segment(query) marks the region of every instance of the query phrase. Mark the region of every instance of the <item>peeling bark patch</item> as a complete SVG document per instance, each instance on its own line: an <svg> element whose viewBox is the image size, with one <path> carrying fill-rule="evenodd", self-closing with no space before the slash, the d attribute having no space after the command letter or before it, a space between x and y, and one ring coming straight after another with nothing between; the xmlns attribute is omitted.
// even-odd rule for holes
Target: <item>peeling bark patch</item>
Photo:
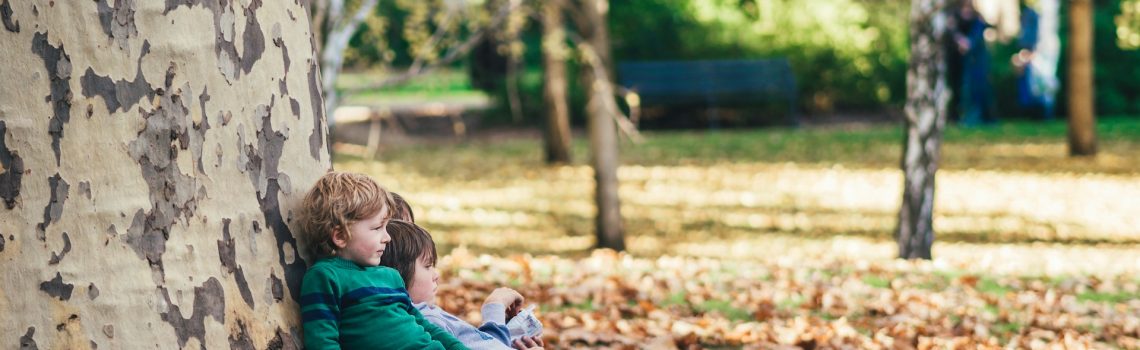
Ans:
<svg viewBox="0 0 1140 350"><path fill-rule="evenodd" d="M95 300L100 295L100 291L99 290L94 283L91 283L88 288L88 293L89 297L91 300Z"/></svg>
<svg viewBox="0 0 1140 350"><path fill-rule="evenodd" d="M237 321L238 326L236 334L232 332L229 336L228 339L231 350L254 350L256 349L252 341L249 336L246 324L241 320Z"/></svg>
<svg viewBox="0 0 1140 350"><path fill-rule="evenodd" d="M147 182L151 208L144 213L141 209L136 213L126 238L127 242L141 258L145 258L150 265L157 281L164 279L161 257L165 251L165 243L169 239L170 229L178 220L192 217L196 210L200 186L194 178L184 175L178 168L177 158L179 146L186 148L190 142L188 132L189 110L183 102L181 94L189 85L174 91L168 83L159 99L159 105L152 113L139 109L145 121L145 127L139 133L137 138L129 143L129 155L136 160L143 178ZM171 64L166 81L171 83L176 67Z"/></svg>
<svg viewBox="0 0 1140 350"><path fill-rule="evenodd" d="M100 23L105 34L116 41L120 49L129 50L129 38L139 36L135 24L135 0L114 0L115 4L113 8L109 4L110 0L104 1L97 1L98 12Z"/></svg>
<svg viewBox="0 0 1140 350"><path fill-rule="evenodd" d="M36 32L33 38L32 45L32 52L40 56L50 77L50 94L45 98L53 107L53 114L49 122L48 131L52 138L52 148L57 161L57 166L60 165L60 140L63 136L63 125L69 122L72 94L70 87L71 68L70 59L62 45L58 48L50 45L47 39L47 34Z"/></svg>
<svg viewBox="0 0 1140 350"><path fill-rule="evenodd" d="M219 70L228 81L232 82L239 78L240 72L249 73L256 62L260 59L265 47L265 39L255 13L261 5L261 1L255 0L248 7L243 9L247 21L245 30L242 34L243 44L243 52L239 55L234 40L234 2L193 0L166 0L164 14L183 6L189 7L200 6L207 8L213 15L213 20L215 35L215 55L219 62Z"/></svg>
<svg viewBox="0 0 1140 350"><path fill-rule="evenodd" d="M273 298L275 302L279 302L283 300L284 294L282 280L275 275L276 274L271 274L269 279L270 291Z"/></svg>
<svg viewBox="0 0 1140 350"><path fill-rule="evenodd" d="M300 107L299 103L296 99L292 98L289 99L290 103L291 110L294 116L300 119Z"/></svg>
<svg viewBox="0 0 1140 350"><path fill-rule="evenodd" d="M194 129L196 132L191 140L191 150L194 157L197 168L199 174L205 174L204 168L202 160L205 146L205 134L211 127L208 120L205 116L205 102L209 100L209 96L206 92L205 88L203 88L203 92L200 96L200 100L204 96L205 100L201 101L202 115L202 119L200 123L194 125ZM187 83L187 88L189 88L189 83Z"/></svg>
<svg viewBox="0 0 1140 350"><path fill-rule="evenodd" d="M322 123L325 119L319 80L317 74L319 70L314 63L310 67L308 76L310 95L310 99L314 125L309 139L310 153L313 158L319 160L322 152L320 152L324 142L325 130L322 126Z"/></svg>
<svg viewBox="0 0 1140 350"><path fill-rule="evenodd" d="M165 243L167 236L165 232L149 228L148 218L142 209L139 209L134 216L131 225L128 229L124 239L127 244L133 249L138 257L149 261L153 263L160 261L162 255L165 251Z"/></svg>
<svg viewBox="0 0 1140 350"><path fill-rule="evenodd" d="M243 300L251 309L255 309L255 305L252 294L247 281L244 275L243 270L239 267L235 273L235 282L239 288L239 292Z"/></svg>
<svg viewBox="0 0 1140 350"><path fill-rule="evenodd" d="M306 268L305 260L295 259L291 262L286 260L285 244L296 246L296 241L282 217L278 198L281 189L278 180L279 175L278 166L286 138L282 133L272 129L270 108L265 108L266 113L261 116L262 126L258 132L257 148L255 149L250 145L244 147L248 153L244 155L248 160L247 168L251 179L251 183L258 191L258 201L267 226L274 232L279 262L285 269L285 279L292 296L300 295L300 283Z"/></svg>
<svg viewBox="0 0 1140 350"><path fill-rule="evenodd" d="M3 170L0 174L0 198L2 198L7 209L13 209L20 194L21 184L24 171L23 159L17 154L11 151L6 144L6 138L7 128L4 121L0 119L0 166Z"/></svg>
<svg viewBox="0 0 1140 350"><path fill-rule="evenodd" d="M83 181L79 183L79 192L88 199L90 200L92 198L91 191L90 183L86 181Z"/></svg>
<svg viewBox="0 0 1140 350"><path fill-rule="evenodd" d="M54 265L58 264L67 253L71 251L72 247L68 234L65 231L62 235L62 239L64 243L64 246L62 250L58 255L53 252L51 257L49 261L49 265Z"/></svg>
<svg viewBox="0 0 1140 350"><path fill-rule="evenodd" d="M144 95L148 100L153 99L155 92L145 78L143 74L141 60L150 52L150 45L148 41L144 41L137 65L136 74L132 81L120 80L114 80L110 78L97 75L92 68L88 68L80 79L82 94L86 97L93 97L98 96L102 97L109 112L114 113L117 109L126 112L128 108L138 102Z"/></svg>
<svg viewBox="0 0 1140 350"><path fill-rule="evenodd" d="M283 85L286 77L287 77L291 63L289 56L287 47L284 43L282 38L281 29L280 23L275 23L272 29L272 41L274 45L282 50L283 63L284 67L284 72L282 82ZM285 90L284 88L281 89Z"/></svg>
<svg viewBox="0 0 1140 350"><path fill-rule="evenodd" d="M19 33L20 29L19 22L11 17L13 12L8 0L4 0L0 5L0 18L2 18L3 24L5 28L9 31L15 33Z"/></svg>
<svg viewBox="0 0 1140 350"><path fill-rule="evenodd" d="M57 297L62 301L66 301L70 299L75 285L63 283L61 275L58 271L57 274L52 280L40 283L40 290L53 297Z"/></svg>
<svg viewBox="0 0 1140 350"><path fill-rule="evenodd" d="M19 342L19 349L24 350L38 350L38 347L34 339L35 327L29 327L24 335L20 337Z"/></svg>
<svg viewBox="0 0 1140 350"><path fill-rule="evenodd" d="M291 336L280 328L277 328L274 336L267 344L266 349L271 350L294 350L299 348L295 340L295 336ZM289 339L288 343L285 339Z"/></svg>
<svg viewBox="0 0 1140 350"><path fill-rule="evenodd" d="M197 338L203 350L205 347L205 317L209 316L219 323L224 323L225 303L224 290L220 282L212 276L199 287L194 287L194 293L193 310L190 318L183 318L180 307L171 302L168 290L164 287L159 287L159 292L164 299L167 310L161 314L161 319L172 326L178 338L179 348L184 348L189 338Z"/></svg>
<svg viewBox="0 0 1140 350"><path fill-rule="evenodd" d="M223 235L222 240L217 241L220 262L227 272L234 275L235 280L242 298L251 309L255 307L254 301L242 268L236 264L236 255L234 241L230 233L230 229L231 219L225 218L223 221Z"/></svg>
<svg viewBox="0 0 1140 350"><path fill-rule="evenodd" d="M58 173L49 179L49 185L51 189L50 194L50 201L44 209L44 221L37 225L37 238L42 241L46 241L46 229L52 223L58 222L62 214L64 203L68 197L69 187L68 183L62 179Z"/></svg>
<svg viewBox="0 0 1140 350"><path fill-rule="evenodd" d="M265 38L255 13L257 9L261 7L261 0L253 0L248 8L244 9L247 22L243 36L243 50L241 62L243 71L248 74L254 65L261 57L265 48Z"/></svg>
<svg viewBox="0 0 1140 350"><path fill-rule="evenodd" d="M230 225L232 220L228 218L223 218L223 235L222 240L217 241L220 261L222 265L228 273L233 273L236 268L234 241L231 236L230 231Z"/></svg>

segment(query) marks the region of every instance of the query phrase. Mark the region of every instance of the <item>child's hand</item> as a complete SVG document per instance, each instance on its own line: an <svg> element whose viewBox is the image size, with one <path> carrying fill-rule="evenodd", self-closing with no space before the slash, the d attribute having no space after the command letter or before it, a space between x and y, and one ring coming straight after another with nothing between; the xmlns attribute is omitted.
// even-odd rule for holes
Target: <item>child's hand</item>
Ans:
<svg viewBox="0 0 1140 350"><path fill-rule="evenodd" d="M504 305L506 307L508 319L515 314L517 314L525 298L521 294L514 290L509 288L496 288L485 300L484 304L497 303Z"/></svg>
<svg viewBox="0 0 1140 350"><path fill-rule="evenodd" d="M513 345L515 349L522 350L543 350L544 343L540 337L522 337L514 342Z"/></svg>

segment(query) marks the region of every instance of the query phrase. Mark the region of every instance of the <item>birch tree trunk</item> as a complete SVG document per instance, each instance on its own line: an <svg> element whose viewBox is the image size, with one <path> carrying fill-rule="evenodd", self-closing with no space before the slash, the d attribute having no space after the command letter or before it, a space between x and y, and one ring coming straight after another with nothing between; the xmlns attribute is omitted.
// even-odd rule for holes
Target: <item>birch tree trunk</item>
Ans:
<svg viewBox="0 0 1140 350"><path fill-rule="evenodd" d="M604 100L614 98L608 85L611 66L609 52L610 48L606 18L608 10L608 0L583 0L580 8L584 23L579 25L579 30L587 42L581 45L587 60L596 61L590 66L598 66L606 68L596 74L604 74L608 77L597 77L594 69L582 69L582 85L588 88L587 109L591 150L591 162L595 172L596 190L595 200L597 208L596 227L597 247L621 251L625 249L623 228L621 218L617 172L619 164L617 130L614 116Z"/></svg>
<svg viewBox="0 0 1140 350"><path fill-rule="evenodd" d="M567 98L566 64L567 50L565 44L566 36L563 21L563 0L546 0L543 4L543 34L542 45L544 65L544 97L547 115L544 137L545 153L547 163L569 163L571 159L571 139Z"/></svg>
<svg viewBox="0 0 1140 350"><path fill-rule="evenodd" d="M306 8L293 1L96 1L0 0L4 29L0 29L0 59L0 197L0 348L99 349L267 349L297 348L299 334L298 291L305 265L289 225L298 199L312 182L330 167L319 76Z"/></svg>
<svg viewBox="0 0 1140 350"><path fill-rule="evenodd" d="M1071 0L1069 13L1070 23L1069 60L1069 124L1068 134L1070 155L1075 156L1093 156L1097 153L1095 127L1096 123L1094 103L1093 48L1093 21L1092 0Z"/></svg>
<svg viewBox="0 0 1140 350"><path fill-rule="evenodd" d="M904 185L902 202L896 234L900 258L911 259L930 259L934 235L932 223L936 172L938 168L942 135L946 120L946 108L950 97L945 80L946 70L942 40L946 31L946 18L943 0L911 0L910 33L911 53L907 77L908 98L905 108L907 131L901 165L904 172Z"/></svg>

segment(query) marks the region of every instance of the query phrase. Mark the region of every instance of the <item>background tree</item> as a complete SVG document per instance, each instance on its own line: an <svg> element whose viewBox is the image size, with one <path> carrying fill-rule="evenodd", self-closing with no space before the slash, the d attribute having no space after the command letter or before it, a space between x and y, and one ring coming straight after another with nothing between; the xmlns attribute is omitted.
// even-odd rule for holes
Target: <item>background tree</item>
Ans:
<svg viewBox="0 0 1140 350"><path fill-rule="evenodd" d="M618 138L615 120L617 111L613 102L612 77L612 63L606 14L609 8L608 0L579 0L574 9L576 26L582 39L577 44L586 68L581 70L581 85L587 89L588 99L586 109L590 137L591 163L595 173L596 188L595 197L597 215L595 220L597 244L598 248L610 248L620 251L625 249L624 235L621 217L617 172L619 164L618 153Z"/></svg>
<svg viewBox="0 0 1140 350"><path fill-rule="evenodd" d="M930 259L934 235L932 223L933 216L935 177L938 167L942 135L946 121L949 96L947 84L943 42L946 31L947 17L944 11L946 0L912 0L910 16L910 35L911 49L907 80L907 101L905 107L907 130L901 163L905 178L902 201L896 233L900 258L911 259Z"/></svg>
<svg viewBox="0 0 1140 350"><path fill-rule="evenodd" d="M0 71L0 248L0 348L132 349L143 348L297 348L299 318L296 300L305 264L288 223L295 217L294 202L316 178L330 167L318 67L305 8L294 2L28 1L0 1L4 29L0 29L0 56L7 67Z"/></svg>
<svg viewBox="0 0 1140 350"><path fill-rule="evenodd" d="M347 8L346 0L316 0L313 9L313 18L315 38L321 40L320 50L322 81L323 90L326 95L325 114L331 117L339 103L340 98L335 85L343 66L345 58L345 51L348 47L350 39L356 34L361 24L371 17L378 17L376 9L379 0L362 0L352 9Z"/></svg>
<svg viewBox="0 0 1140 350"><path fill-rule="evenodd" d="M1092 156L1096 154L1096 145L1093 73L1093 4L1091 0L1072 0L1070 4L1069 73L1069 146L1070 154L1074 156Z"/></svg>
<svg viewBox="0 0 1140 350"><path fill-rule="evenodd" d="M542 46L544 69L543 97L546 108L546 117L544 139L545 158L548 163L569 163L571 159L571 137L569 121L569 110L567 100L566 61L569 53L565 44L566 37L563 19L563 0L547 0L542 2L542 25L543 29Z"/></svg>

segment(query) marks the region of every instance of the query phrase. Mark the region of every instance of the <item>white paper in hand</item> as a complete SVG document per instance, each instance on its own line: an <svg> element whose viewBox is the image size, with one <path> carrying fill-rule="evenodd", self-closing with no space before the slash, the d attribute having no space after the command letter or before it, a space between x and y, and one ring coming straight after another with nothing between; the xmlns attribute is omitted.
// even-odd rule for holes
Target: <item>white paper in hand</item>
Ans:
<svg viewBox="0 0 1140 350"><path fill-rule="evenodd" d="M535 337L541 335L543 328L541 323L534 314L535 305L532 305L521 311L507 323L512 342L523 337Z"/></svg>

